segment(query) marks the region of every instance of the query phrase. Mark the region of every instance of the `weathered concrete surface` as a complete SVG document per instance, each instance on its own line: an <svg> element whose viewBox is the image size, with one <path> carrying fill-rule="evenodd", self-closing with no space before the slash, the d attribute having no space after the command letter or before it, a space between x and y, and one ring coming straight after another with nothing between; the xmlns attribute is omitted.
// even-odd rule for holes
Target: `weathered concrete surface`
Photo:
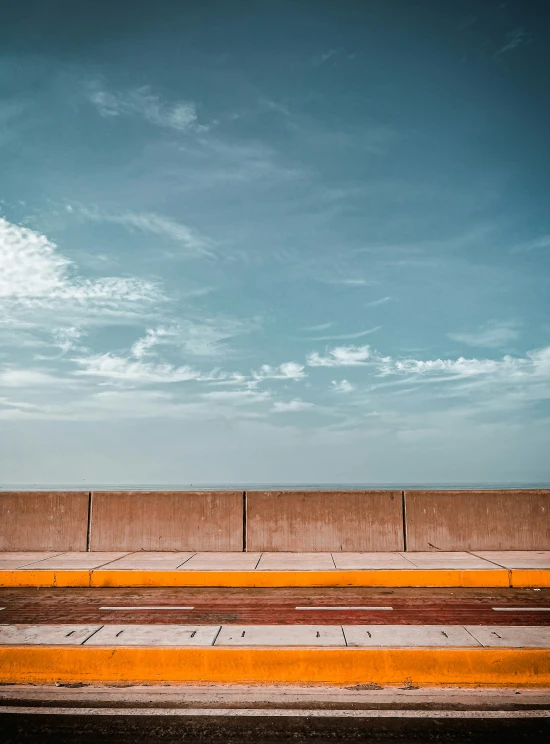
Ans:
<svg viewBox="0 0 550 744"><path fill-rule="evenodd" d="M186 551L241 551L243 546L243 492L129 492L93 492L92 497L91 534L90 549L97 551L134 551L138 550L155 551L171 550Z"/></svg>
<svg viewBox="0 0 550 744"><path fill-rule="evenodd" d="M489 491L405 491L405 498L407 551L428 551L432 550L455 551L474 550L481 551L550 550L550 490L493 490Z"/></svg>
<svg viewBox="0 0 550 744"><path fill-rule="evenodd" d="M544 569L550 569L550 551L481 551L476 554L486 560L502 566L508 569L525 569L529 570Z"/></svg>
<svg viewBox="0 0 550 744"><path fill-rule="evenodd" d="M330 647L346 645L341 626L333 625L258 625L252 626L234 625L223 626L215 642L215 646L239 646L243 647L254 646L266 647L313 646L323 646Z"/></svg>
<svg viewBox="0 0 550 744"><path fill-rule="evenodd" d="M403 550L403 525L401 492L397 491L260 491L247 493L247 550L256 551L395 551Z"/></svg>
<svg viewBox="0 0 550 744"><path fill-rule="evenodd" d="M212 646L220 630L220 626L202 625L178 625L170 624L160 625L155 623L147 625L132 624L124 625L105 625L89 639L88 645L94 646Z"/></svg>
<svg viewBox="0 0 550 744"><path fill-rule="evenodd" d="M87 492L0 492L0 551L86 551L89 496Z"/></svg>

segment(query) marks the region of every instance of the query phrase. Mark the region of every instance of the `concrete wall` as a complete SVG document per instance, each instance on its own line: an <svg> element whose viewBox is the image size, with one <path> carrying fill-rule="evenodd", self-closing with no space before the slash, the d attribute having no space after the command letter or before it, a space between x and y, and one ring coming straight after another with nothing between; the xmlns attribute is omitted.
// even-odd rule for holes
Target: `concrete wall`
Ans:
<svg viewBox="0 0 550 744"><path fill-rule="evenodd" d="M393 551L406 549L410 551L448 550L550 550L550 490L523 490L515 491L404 491L405 515L401 491L287 491L247 492L247 509L243 510L243 492L96 492L92 494L90 515L88 492L0 492L0 551L51 550L65 551L102 550L161 550L240 551L244 548L243 523L246 523L246 547L250 551Z"/></svg>
<svg viewBox="0 0 550 744"><path fill-rule="evenodd" d="M268 492L247 492L247 550L252 551L394 551L403 550L402 496L400 491L268 491Z"/></svg>
<svg viewBox="0 0 550 744"><path fill-rule="evenodd" d="M550 490L519 490L515 491L405 491L406 537L407 551L449 550L550 550Z"/></svg>
<svg viewBox="0 0 550 744"><path fill-rule="evenodd" d="M243 492L92 492L90 549L99 551L178 550L209 551L243 551Z"/></svg>
<svg viewBox="0 0 550 744"><path fill-rule="evenodd" d="M5 551L41 550L48 551L85 551L87 542L88 508L89 496L87 492L0 492L0 550Z"/></svg>

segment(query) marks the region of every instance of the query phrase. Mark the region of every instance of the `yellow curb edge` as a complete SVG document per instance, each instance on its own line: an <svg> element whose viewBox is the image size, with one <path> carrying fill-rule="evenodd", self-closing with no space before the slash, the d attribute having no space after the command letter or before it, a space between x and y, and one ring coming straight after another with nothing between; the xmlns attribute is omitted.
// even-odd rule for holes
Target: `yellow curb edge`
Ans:
<svg viewBox="0 0 550 744"><path fill-rule="evenodd" d="M363 684L433 686L550 687L550 649L528 648L370 648L233 648L211 647L202 648L126 647L1 646L0 651L0 682L4 684L103 683L158 683L181 682L224 683L336 684L340 685Z"/></svg>
<svg viewBox="0 0 550 744"><path fill-rule="evenodd" d="M138 570L100 569L94 570L42 570L32 569L0 570L0 587L243 587L470 587L550 586L550 570L516 571L511 572L506 569L405 569L305 571L288 571L276 570L268 571Z"/></svg>

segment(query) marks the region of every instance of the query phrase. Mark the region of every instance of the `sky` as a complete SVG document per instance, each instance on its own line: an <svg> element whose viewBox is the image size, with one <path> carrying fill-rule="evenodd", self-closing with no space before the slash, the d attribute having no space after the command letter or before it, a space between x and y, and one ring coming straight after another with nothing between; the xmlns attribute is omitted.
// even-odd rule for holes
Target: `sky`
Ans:
<svg viewBox="0 0 550 744"><path fill-rule="evenodd" d="M4 5L0 35L0 484L397 484L550 483L550 6L539 0L300 0L166 1L22 0Z"/></svg>

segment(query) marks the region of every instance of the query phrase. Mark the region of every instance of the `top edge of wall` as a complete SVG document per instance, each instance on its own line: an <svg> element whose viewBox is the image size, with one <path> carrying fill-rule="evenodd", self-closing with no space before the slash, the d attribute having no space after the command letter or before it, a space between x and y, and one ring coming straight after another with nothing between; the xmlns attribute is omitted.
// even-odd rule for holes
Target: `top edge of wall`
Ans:
<svg viewBox="0 0 550 744"><path fill-rule="evenodd" d="M392 484L358 484L268 484L255 483L251 484L232 484L228 485L212 484L199 485L191 484L176 485L172 484L103 484L99 485L65 484L0 484L0 492L141 492L193 492L276 491L342 491L447 491L515 491L550 490L550 483L528 483L512 484L508 483L446 484L431 483L406 485L402 483Z"/></svg>

